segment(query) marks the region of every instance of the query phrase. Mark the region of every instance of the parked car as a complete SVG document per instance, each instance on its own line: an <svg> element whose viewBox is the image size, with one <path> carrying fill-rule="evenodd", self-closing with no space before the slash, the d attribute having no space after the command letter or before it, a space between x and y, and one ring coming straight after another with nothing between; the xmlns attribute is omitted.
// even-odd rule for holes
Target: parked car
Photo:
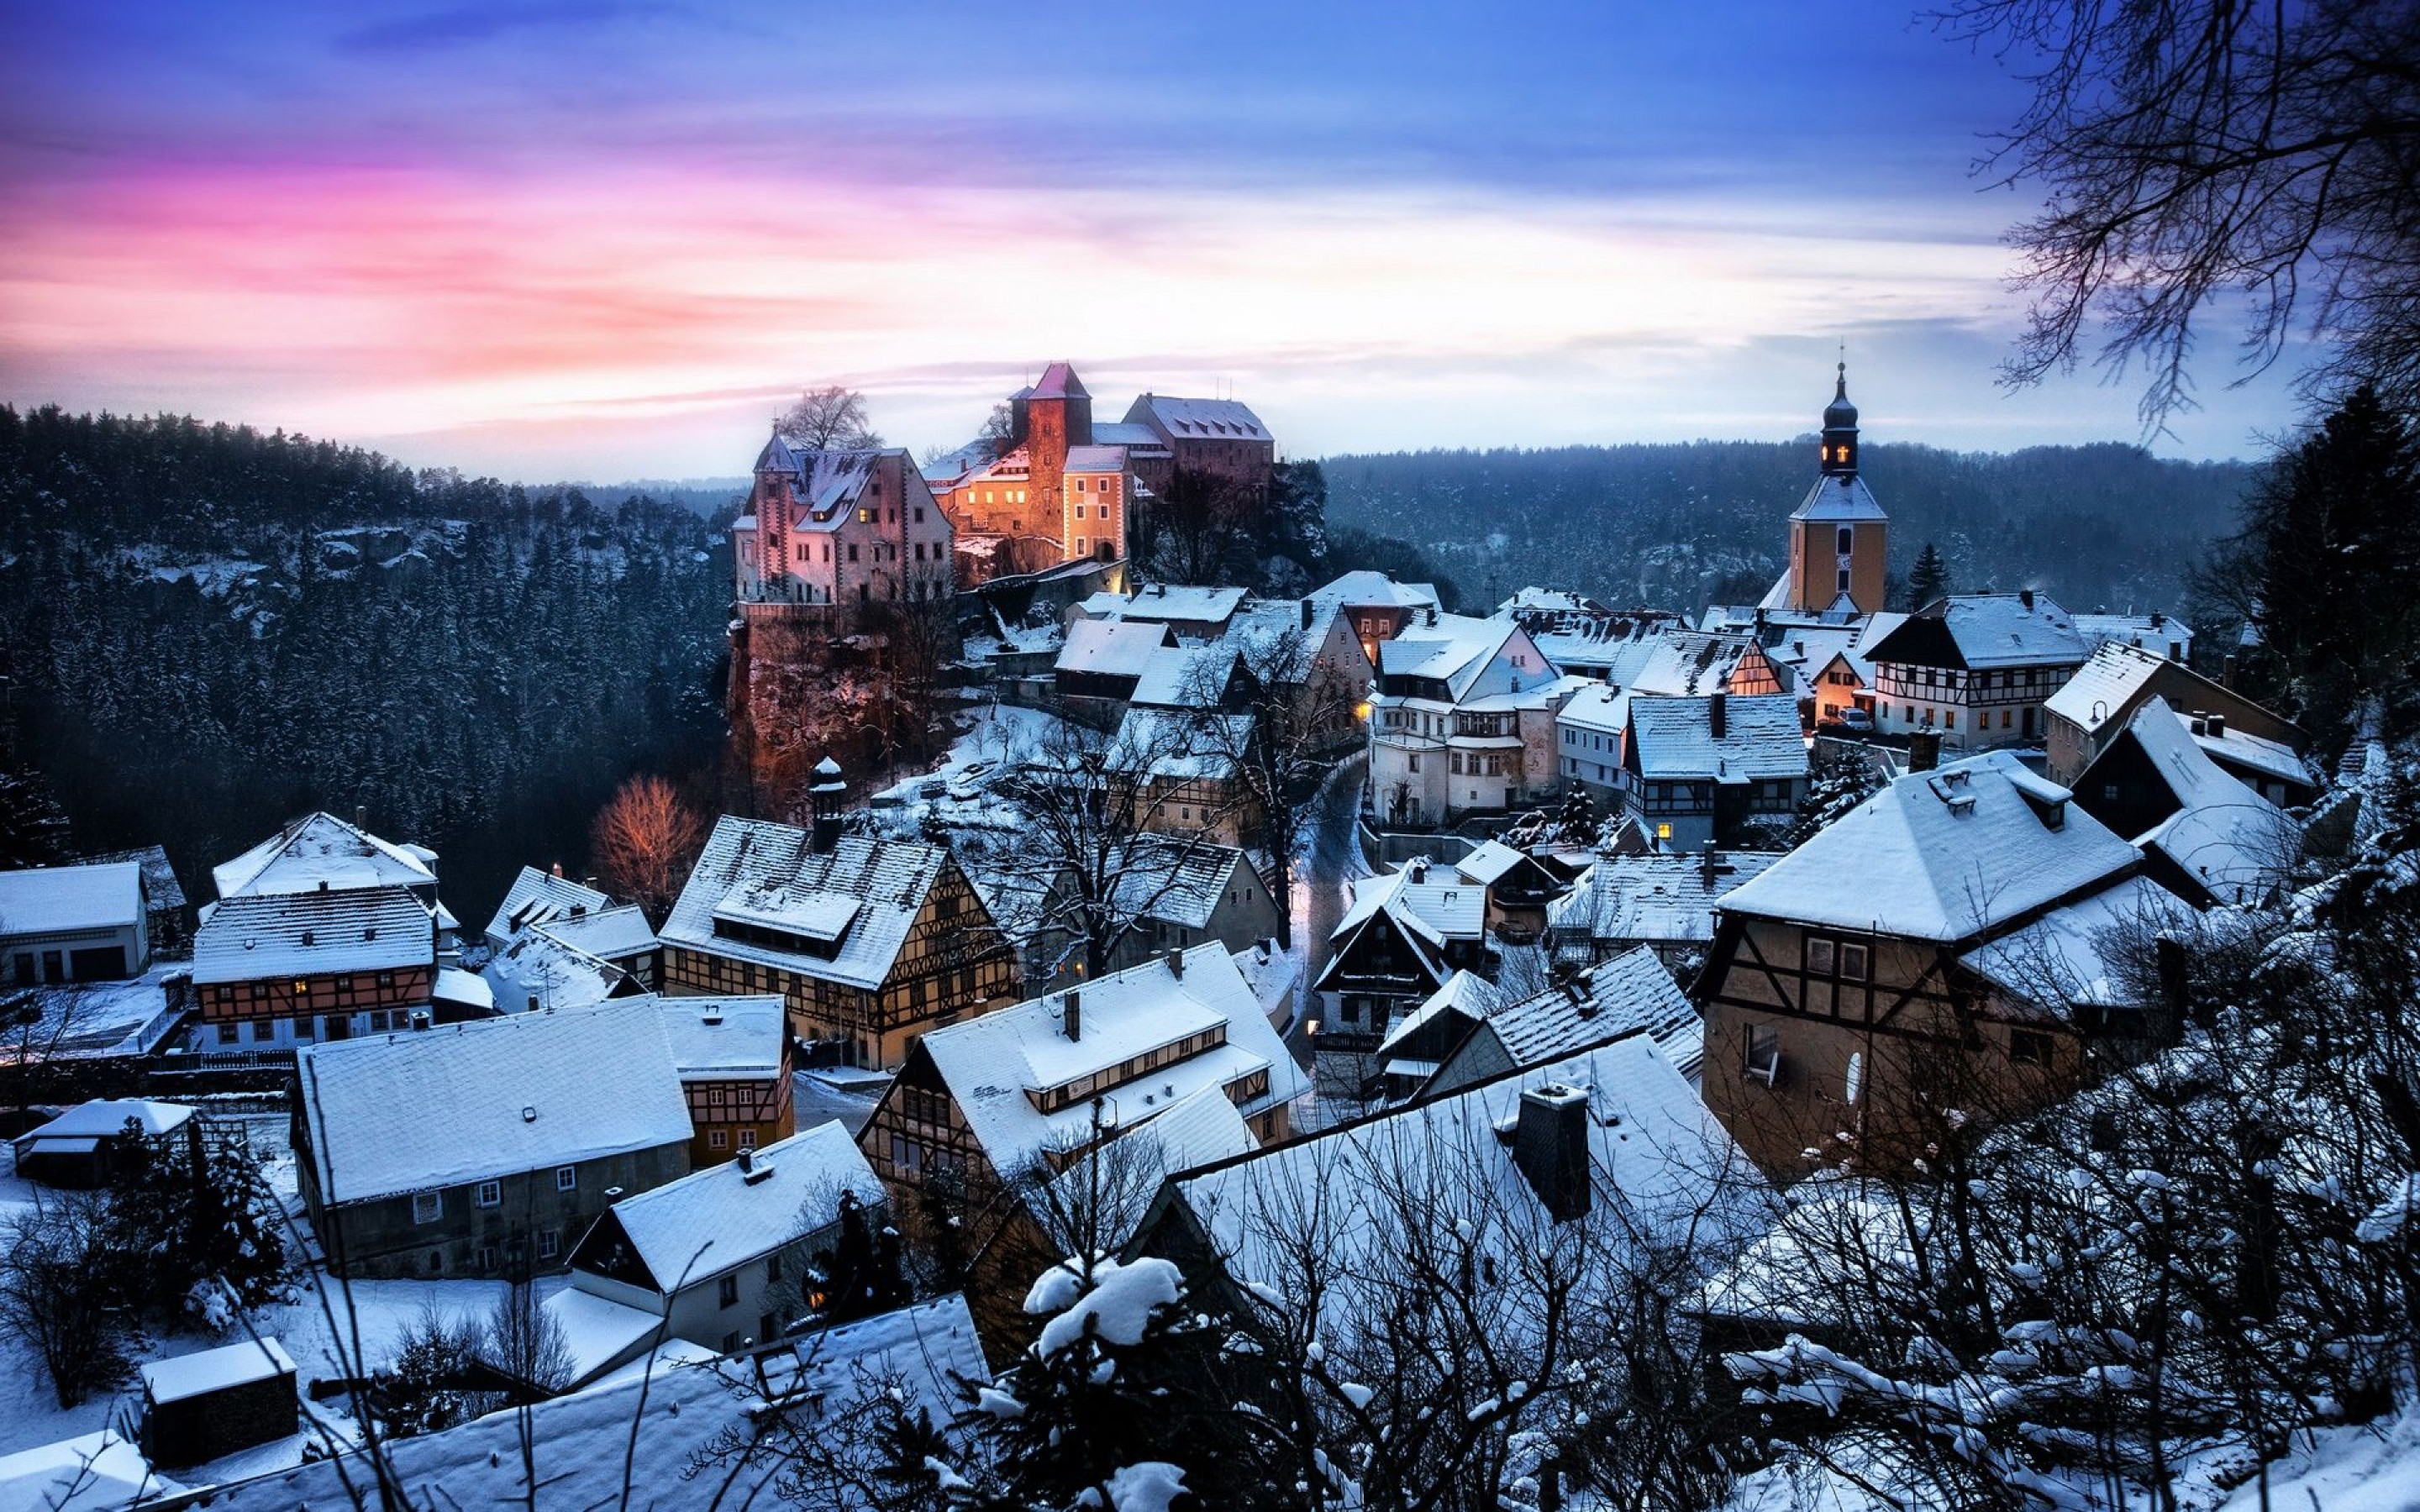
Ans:
<svg viewBox="0 0 2420 1512"><path fill-rule="evenodd" d="M1840 710L1835 721L1846 729L1861 733L1870 733L1876 728L1872 712L1864 708L1852 706Z"/></svg>

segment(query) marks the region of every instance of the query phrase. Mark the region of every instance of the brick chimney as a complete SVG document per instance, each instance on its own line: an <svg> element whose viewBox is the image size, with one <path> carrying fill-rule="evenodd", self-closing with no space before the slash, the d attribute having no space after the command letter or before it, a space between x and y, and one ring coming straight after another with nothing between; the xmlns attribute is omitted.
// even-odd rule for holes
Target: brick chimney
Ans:
<svg viewBox="0 0 2420 1512"><path fill-rule="evenodd" d="M1727 696L1723 691L1717 690L1709 696L1708 715L1710 733L1713 738L1719 740L1727 736Z"/></svg>
<svg viewBox="0 0 2420 1512"><path fill-rule="evenodd" d="M1909 768L1910 773L1931 771L1939 765L1941 739L1937 731L1916 731L1911 736Z"/></svg>
<svg viewBox="0 0 2420 1512"><path fill-rule="evenodd" d="M1555 1222L1564 1222L1587 1212L1590 1205L1590 1174L1588 1143L1589 1093L1583 1088L1550 1083L1522 1092L1513 1139L1512 1159Z"/></svg>
<svg viewBox="0 0 2420 1512"><path fill-rule="evenodd" d="M1067 1038L1072 1041L1079 1041L1081 1033L1080 990L1071 989L1063 995L1063 1027Z"/></svg>
<svg viewBox="0 0 2420 1512"><path fill-rule="evenodd" d="M828 754L813 768L815 780L809 790L812 811L811 847L815 854L829 854L836 848L841 827L841 807L845 792L841 766Z"/></svg>

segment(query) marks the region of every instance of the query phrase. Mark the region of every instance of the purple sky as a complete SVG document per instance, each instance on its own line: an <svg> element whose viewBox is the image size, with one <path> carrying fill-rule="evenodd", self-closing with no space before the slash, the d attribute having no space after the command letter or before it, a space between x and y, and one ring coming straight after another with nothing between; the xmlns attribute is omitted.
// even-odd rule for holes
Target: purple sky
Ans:
<svg viewBox="0 0 2420 1512"><path fill-rule="evenodd" d="M831 379L864 387L888 439L920 449L964 440L996 399L1053 357L1070 357L1109 406L1142 387L1247 398L1292 452L1792 435L1812 428L1841 342L1871 437L1973 448L2139 437L2133 392L2083 374L2017 395L1993 382L2021 316L2000 235L2030 201L1969 176L1975 155L2021 98L1995 61L1941 39L1899 5L1532 6L954 6L903 1L874 8L595 4L0 6L0 399L137 411L168 409L373 443L407 460L524 478L727 475L743 470L785 392ZM2291 414L2280 376L2234 391L2223 332L2200 373L2205 404L2156 449L2190 456L2245 455Z"/></svg>

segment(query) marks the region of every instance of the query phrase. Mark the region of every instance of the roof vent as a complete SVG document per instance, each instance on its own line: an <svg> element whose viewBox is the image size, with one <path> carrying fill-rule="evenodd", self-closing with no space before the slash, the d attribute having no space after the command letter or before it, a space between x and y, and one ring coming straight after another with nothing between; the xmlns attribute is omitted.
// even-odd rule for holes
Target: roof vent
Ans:
<svg viewBox="0 0 2420 1512"><path fill-rule="evenodd" d="M301 944L305 947L309 947L315 945L315 930L305 928L301 933Z"/></svg>
<svg viewBox="0 0 2420 1512"><path fill-rule="evenodd" d="M363 937L365 941L371 941L377 938L377 927L373 925L364 927Z"/></svg>
<svg viewBox="0 0 2420 1512"><path fill-rule="evenodd" d="M521 1116L525 1123L535 1122L537 1117L537 1110L532 1105L525 1105L521 1111Z"/></svg>
<svg viewBox="0 0 2420 1512"><path fill-rule="evenodd" d="M775 1172L775 1166L769 1163L753 1163L752 1151L744 1149L739 1154L744 1164L742 1179L744 1184L754 1185L768 1180Z"/></svg>
<svg viewBox="0 0 2420 1512"><path fill-rule="evenodd" d="M709 1026L721 1026L724 1021L722 1014L719 1012L709 1012L702 1016L702 1023Z"/></svg>
<svg viewBox="0 0 2420 1512"><path fill-rule="evenodd" d="M330 881L322 877L318 882L317 890L322 892L326 892L330 890Z"/></svg>

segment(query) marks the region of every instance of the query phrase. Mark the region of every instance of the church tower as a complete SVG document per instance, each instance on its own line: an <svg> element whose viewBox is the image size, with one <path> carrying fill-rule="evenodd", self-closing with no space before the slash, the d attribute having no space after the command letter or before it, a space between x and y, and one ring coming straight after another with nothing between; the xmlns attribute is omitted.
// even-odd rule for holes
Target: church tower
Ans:
<svg viewBox="0 0 2420 1512"><path fill-rule="evenodd" d="M1842 618L1876 612L1884 609L1888 518L1858 473L1860 445L1857 410L1846 393L1844 362L1839 364L1835 397L1823 411L1819 479L1790 518L1790 567L1781 607L1790 612Z"/></svg>

